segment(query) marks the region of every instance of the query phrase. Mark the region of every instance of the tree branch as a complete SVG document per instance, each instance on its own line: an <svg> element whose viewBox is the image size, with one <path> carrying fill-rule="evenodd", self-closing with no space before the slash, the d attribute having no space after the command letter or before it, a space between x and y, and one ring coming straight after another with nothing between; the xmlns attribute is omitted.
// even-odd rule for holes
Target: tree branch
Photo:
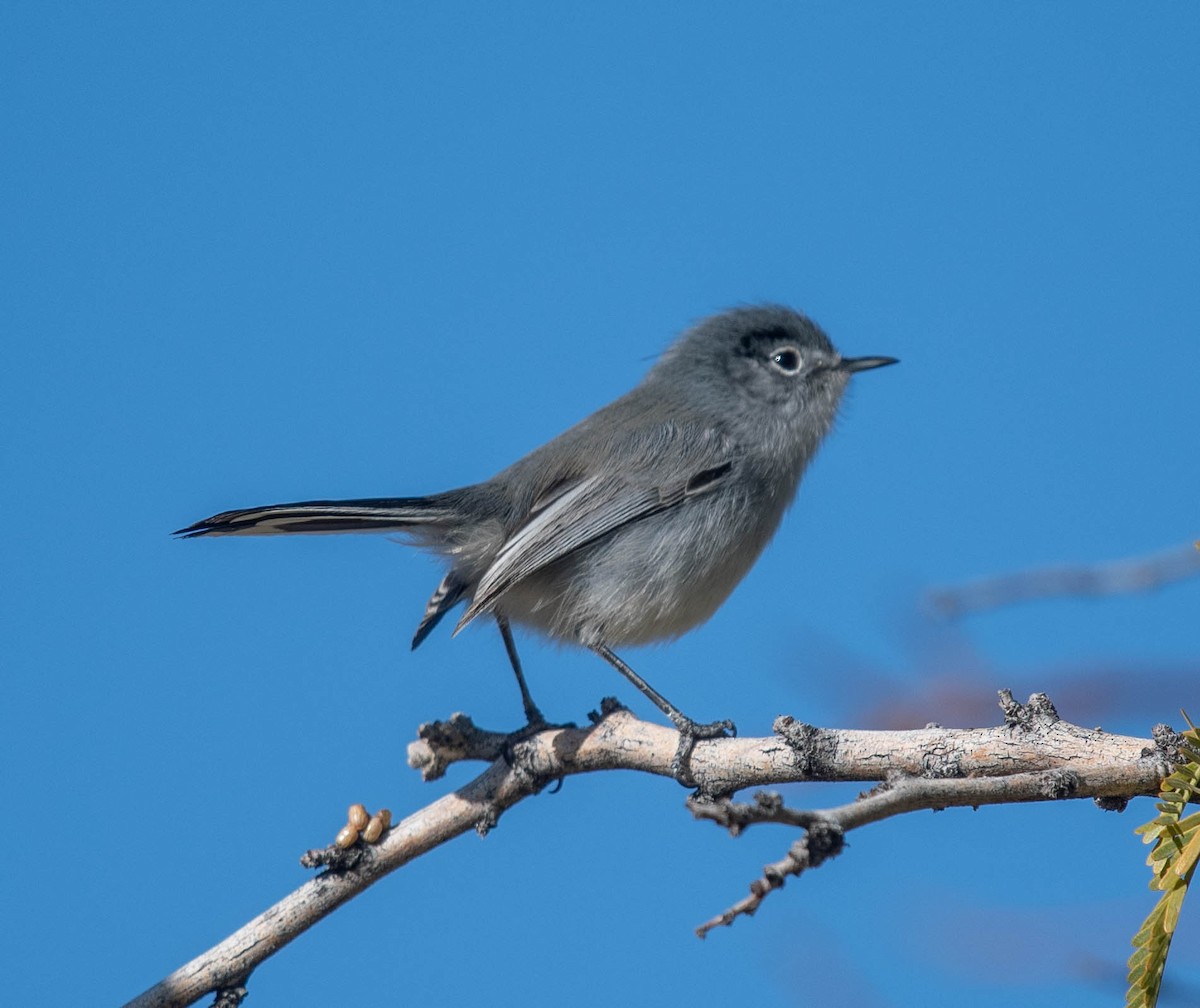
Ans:
<svg viewBox="0 0 1200 1008"><path fill-rule="evenodd" d="M925 597L930 608L940 616L950 619L966 614L1035 599L1062 596L1103 596L1146 591L1200 574L1200 543L1104 564L1047 567L985 578L961 585L930 590Z"/></svg>
<svg viewBox="0 0 1200 1008"><path fill-rule="evenodd" d="M1153 794L1169 766L1173 733L1161 726L1149 740L1081 728L1062 721L1041 694L1022 706L1003 693L1006 724L992 728L953 730L933 726L913 731L858 731L815 728L785 716L776 720L772 737L700 741L691 758L691 772L700 786L692 806L737 809L727 797L746 787L801 781L889 781L887 788L850 805L809 813L789 813L807 832L774 873L767 867L768 890L782 885L782 879L837 853L842 832L910 809L1089 796L1117 804L1134 795ZM478 778L395 824L378 845L308 852L305 863L329 868L212 948L127 1004L126 1008L185 1006L214 991L238 997L253 968L383 876L470 829L486 834L504 811L563 776L600 770L627 769L669 777L679 735L672 729L640 720L610 700L591 726L548 729L524 740L479 729L464 715L421 726L418 739L409 745L408 762L428 780L438 779L453 762L480 760L492 763ZM704 926L704 930L752 911L754 907L739 905ZM742 812L747 823L766 819Z"/></svg>
<svg viewBox="0 0 1200 1008"><path fill-rule="evenodd" d="M756 821L781 823L802 828L806 835L792 845L783 860L765 866L762 878L751 883L750 895L695 929L701 939L718 926L730 926L739 915L752 915L769 892L782 887L788 875L797 876L842 851L845 834L850 830L912 811L1053 800L1092 795L1104 809L1123 810L1124 798L1116 804L1096 794L1103 786L1104 770L1082 774L1074 769L1058 768L1052 770L1018 773L1010 776L961 780L902 777L886 782L847 805L811 811L786 808L777 793L759 792L754 805L744 805L724 800L713 802L691 798L688 803L695 816L726 826L735 836Z"/></svg>

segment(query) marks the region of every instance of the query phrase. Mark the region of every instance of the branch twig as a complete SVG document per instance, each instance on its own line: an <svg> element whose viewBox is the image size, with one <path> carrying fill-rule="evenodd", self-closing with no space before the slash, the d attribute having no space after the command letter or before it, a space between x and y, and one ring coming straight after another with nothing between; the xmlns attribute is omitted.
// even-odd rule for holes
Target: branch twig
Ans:
<svg viewBox="0 0 1200 1008"><path fill-rule="evenodd" d="M755 822L785 823L805 829L805 836L793 844L782 861L765 866L762 878L751 883L750 895L695 929L701 939L717 926L730 926L739 915L752 915L769 892L782 887L788 875L797 876L841 851L847 831L908 812L983 805L1054 800L1096 794L1103 772L1090 775L1062 768L992 778L954 779L927 779L899 777L845 805L813 811L786 808L776 793L758 793L755 805L689 799L689 807L697 818L713 820L736 834Z"/></svg>

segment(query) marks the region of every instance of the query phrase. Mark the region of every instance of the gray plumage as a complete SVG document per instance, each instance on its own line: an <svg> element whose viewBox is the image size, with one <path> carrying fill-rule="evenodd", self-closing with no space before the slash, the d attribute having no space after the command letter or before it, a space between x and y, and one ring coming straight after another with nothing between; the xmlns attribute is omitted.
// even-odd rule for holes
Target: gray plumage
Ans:
<svg viewBox="0 0 1200 1008"><path fill-rule="evenodd" d="M686 332L663 354L638 386L485 482L426 497L304 502L225 512L178 531L184 536L365 531L397 532L446 558L450 571L431 598L414 640L415 647L454 605L468 602L455 632L482 614L533 628L556 640L598 649L674 638L709 618L749 569L777 528L805 469L831 425L851 373L895 362L890 357L842 358L814 322L784 306L742 307L708 318Z"/></svg>

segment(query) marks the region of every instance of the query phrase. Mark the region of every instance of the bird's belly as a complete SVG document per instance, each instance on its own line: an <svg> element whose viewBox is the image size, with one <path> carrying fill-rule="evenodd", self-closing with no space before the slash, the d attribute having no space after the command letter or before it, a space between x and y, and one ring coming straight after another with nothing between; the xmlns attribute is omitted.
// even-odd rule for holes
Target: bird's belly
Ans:
<svg viewBox="0 0 1200 1008"><path fill-rule="evenodd" d="M495 608L511 620L537 630L556 640L585 644L636 645L677 637L708 619L724 601L757 558L778 521L756 522L749 529L732 530L716 514L701 516L702 520L666 526L661 521L675 516L668 512L657 522L649 519L561 559L507 590Z"/></svg>

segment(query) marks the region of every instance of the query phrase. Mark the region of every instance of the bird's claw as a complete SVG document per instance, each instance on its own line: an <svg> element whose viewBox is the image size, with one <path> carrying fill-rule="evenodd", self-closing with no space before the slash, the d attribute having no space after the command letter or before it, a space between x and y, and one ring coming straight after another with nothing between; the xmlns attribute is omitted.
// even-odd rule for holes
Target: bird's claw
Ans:
<svg viewBox="0 0 1200 1008"><path fill-rule="evenodd" d="M690 759L697 741L737 736L736 726L731 720L727 719L704 724L693 721L681 715L678 720L673 719L679 732L679 743L670 765L672 775L677 782L688 788L695 788L699 786L690 772Z"/></svg>

